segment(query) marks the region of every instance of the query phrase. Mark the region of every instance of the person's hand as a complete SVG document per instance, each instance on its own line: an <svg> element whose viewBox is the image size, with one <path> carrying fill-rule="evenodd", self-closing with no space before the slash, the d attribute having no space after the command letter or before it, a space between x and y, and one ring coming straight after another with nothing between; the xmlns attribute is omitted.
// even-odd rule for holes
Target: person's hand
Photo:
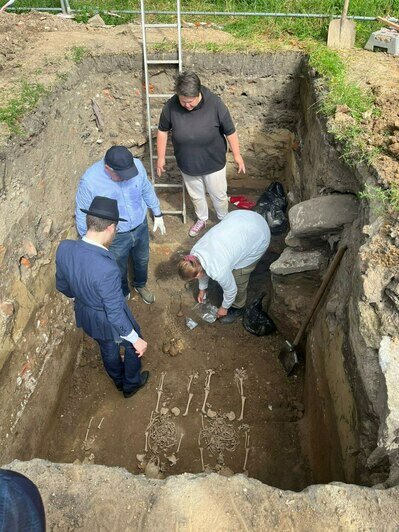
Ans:
<svg viewBox="0 0 399 532"><path fill-rule="evenodd" d="M240 155L234 156L234 160L238 168L238 173L242 173L241 172L245 173L246 171L244 162L242 156L239 154Z"/></svg>
<svg viewBox="0 0 399 532"><path fill-rule="evenodd" d="M206 299L206 290L199 290L197 300L200 303L204 303Z"/></svg>
<svg viewBox="0 0 399 532"><path fill-rule="evenodd" d="M136 342L133 345L137 353L138 358L139 357L142 357L147 349L147 342L140 338L138 338Z"/></svg>
<svg viewBox="0 0 399 532"><path fill-rule="evenodd" d="M218 319L227 315L228 311L228 310L221 306L218 310L216 315L217 319Z"/></svg>
<svg viewBox="0 0 399 532"><path fill-rule="evenodd" d="M163 216L156 216L158 217L154 217L154 221L153 230L154 234L159 228L161 235L165 235L166 234L166 230L163 218Z"/></svg>
<svg viewBox="0 0 399 532"><path fill-rule="evenodd" d="M161 175L165 170L165 165L166 163L165 158L159 158L158 156L156 168L157 176L160 177Z"/></svg>

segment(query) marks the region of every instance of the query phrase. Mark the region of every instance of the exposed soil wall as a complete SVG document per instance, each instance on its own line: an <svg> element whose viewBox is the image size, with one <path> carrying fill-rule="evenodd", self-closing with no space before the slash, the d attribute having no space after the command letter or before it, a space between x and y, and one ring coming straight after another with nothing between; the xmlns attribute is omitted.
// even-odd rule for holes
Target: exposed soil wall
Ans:
<svg viewBox="0 0 399 532"><path fill-rule="evenodd" d="M9 467L28 476L37 484L42 494L47 516L48 530L116 530L120 531L141 530L153 531L178 529L185 532L191 530L202 532L213 530L223 531L248 530L259 532L269 530L285 532L289 530L318 532L322 530L396 530L399 519L398 499L399 489L378 490L336 483L323 486L311 486L300 493L278 490L242 475L226 478L219 475L178 475L161 481L130 474L125 469L100 466L55 465L41 460L35 460L28 463L14 462Z"/></svg>
<svg viewBox="0 0 399 532"><path fill-rule="evenodd" d="M340 267L309 328L306 345L306 419L309 428L312 468L316 482L325 482L332 479L344 479L348 482L375 484L387 480L389 455L394 468L396 452L384 431L386 410L381 404L387 404L388 396L380 363L379 348L384 337L396 339L399 322L397 311L387 295L386 288L398 274L398 254L393 226L378 220L368 226L375 217L366 203L360 206L358 218L339 234L324 235L325 242L329 242L329 246L311 239L289 244L304 249L320 249L328 258L335 243L347 244L348 248ZM316 82L305 73L301 78L301 99L303 112L298 131L301 147L300 152L293 152L292 171L292 190L296 202L333 193L357 194L365 182L374 184L376 172L361 166L351 169L343 164L339 158L340 149L326 132L328 126L317 114L319 95ZM298 287L307 286L309 273L296 275L292 281L274 280L274 299L284 305L283 292L290 282ZM307 308L315 291L310 289L297 296L294 312L288 315L291 330L297 330L302 317L295 312L299 307ZM382 252L382 240L387 252Z"/></svg>

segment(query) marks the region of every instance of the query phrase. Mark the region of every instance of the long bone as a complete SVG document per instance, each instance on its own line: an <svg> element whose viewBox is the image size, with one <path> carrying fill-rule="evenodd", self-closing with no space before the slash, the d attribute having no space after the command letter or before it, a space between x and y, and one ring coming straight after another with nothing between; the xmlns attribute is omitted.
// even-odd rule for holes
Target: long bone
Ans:
<svg viewBox="0 0 399 532"><path fill-rule="evenodd" d="M242 421L243 420L244 410L244 409L246 398L245 396L241 396L241 413L238 419L238 421Z"/></svg>
<svg viewBox="0 0 399 532"><path fill-rule="evenodd" d="M250 449L249 444L250 440L250 436L247 429L247 431L245 433L245 458L243 466L243 471L245 472L246 470L247 462Z"/></svg>
<svg viewBox="0 0 399 532"><path fill-rule="evenodd" d="M177 454L180 450L180 448L182 440L184 435L182 434L181 433L180 438L176 452Z"/></svg>
<svg viewBox="0 0 399 532"><path fill-rule="evenodd" d="M247 376L246 370L242 367L241 369L237 368L234 375L235 380L240 396L244 396L243 389L243 381L246 380Z"/></svg>
<svg viewBox="0 0 399 532"><path fill-rule="evenodd" d="M201 411L204 415L206 412L205 408L207 400L210 390L210 386L211 376L216 373L215 372L214 370L210 369L206 370L207 375L205 381L205 389L204 387L205 393L203 405Z"/></svg>
<svg viewBox="0 0 399 532"><path fill-rule="evenodd" d="M184 411L183 416L187 416L190 404L194 394L193 393L189 393L188 401L187 403L185 413Z"/></svg>
<svg viewBox="0 0 399 532"><path fill-rule="evenodd" d="M199 448L201 460L202 470L203 472L205 469L204 463L203 452L203 448L201 447Z"/></svg>
<svg viewBox="0 0 399 532"><path fill-rule="evenodd" d="M163 392L163 385L166 372L162 372L161 374L159 386L157 388L157 401L155 411L157 413L159 413L159 405L161 396Z"/></svg>

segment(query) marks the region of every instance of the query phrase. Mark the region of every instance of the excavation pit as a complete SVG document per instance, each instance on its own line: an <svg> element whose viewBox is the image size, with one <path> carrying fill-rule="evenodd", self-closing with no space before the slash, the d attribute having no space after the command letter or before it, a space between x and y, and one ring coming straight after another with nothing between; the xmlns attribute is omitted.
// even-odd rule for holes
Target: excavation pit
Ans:
<svg viewBox="0 0 399 532"><path fill-rule="evenodd" d="M353 375L354 348L348 344L346 319L339 314L350 299L344 276L353 274L364 213L338 235L353 243L331 295L339 294L341 301L327 297L309 331L307 362L289 379L277 359L285 338L292 340L324 270L291 276L289 281L270 275L269 268L285 248L284 235L275 237L251 279L248 302L266 289L265 307L273 306L280 332L261 339L247 333L240 323L229 326L208 324L195 317L193 287L186 288L176 273L176 257L189 251L193 241L186 233L194 215L190 203L186 227L178 216L166 216L167 236L151 236L150 285L156 295L156 304L147 307L136 295L129 303L150 347L142 365L151 372L150 383L133 398L125 400L105 374L96 344L75 329L71 303L54 291L54 252L61 238L76 238L72 213L78 178L90 164L101 158L109 144L127 144L149 169L142 82L141 57L126 53L102 54L85 59L27 122L30 137L9 147L3 188L9 222L0 235L6 250L4 262L10 273L8 299L14 303L6 334L12 331L14 340L0 375L2 393L7 399L1 414L1 461L28 460L37 457L60 463L90 463L122 467L135 474L144 472L136 455L158 455L166 476L202 472L200 445L206 471L242 473L278 488L298 491L313 483L338 480L369 485L385 481L390 471L386 456L366 467L367 456L376 446L379 425L376 417L366 419L369 406L359 406L366 392L352 389L348 375ZM230 110L238 130L248 174L238 177L230 159L228 165L229 193L255 200L273 180L282 182L292 205L325 192L356 194L360 179L344 166L324 135L324 125L315 112L316 90L303 53L289 52L250 56L187 54L184 64L196 70L205 85L220 95ZM144 452L147 430L153 419L162 371L165 375L159 409L165 409L163 418L174 425L171 446L152 445L157 452ZM206 371L214 369L206 408L227 424L228 442L222 452L209 452L203 431L214 425L215 417L201 417ZM243 421L238 421L242 401L234 377L236 369L246 369L244 388L246 399ZM152 76L153 90L166 91L172 80L170 72ZM158 189L163 207L179 208L181 197ZM173 339L180 339L183 347L173 358L161 349ZM19 260L26 255L26 239L37 246L28 268ZM92 99L100 106L104 125L100 131L94 119ZM192 374L199 374L191 383L193 396L187 416L183 416L188 399L187 382ZM215 305L220 302L220 291L213 283L208 297ZM22 205L17 188L30 187L29 196ZM11 251L12 227L19 227L19 240ZM187 315L200 324L191 331L184 325ZM178 180L178 174L172 164L164 178ZM284 307L284 289L297 304ZM338 322L331 326L331 307ZM174 408L181 410L177 417L171 412ZM234 411L235 419L223 417Z"/></svg>

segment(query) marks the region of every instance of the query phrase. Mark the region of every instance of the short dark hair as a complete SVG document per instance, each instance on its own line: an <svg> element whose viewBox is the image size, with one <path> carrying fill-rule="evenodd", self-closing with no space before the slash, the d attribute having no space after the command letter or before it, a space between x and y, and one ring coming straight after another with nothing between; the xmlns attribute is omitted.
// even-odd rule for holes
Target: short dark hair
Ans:
<svg viewBox="0 0 399 532"><path fill-rule="evenodd" d="M177 76L175 84L175 91L177 95L189 97L196 97L200 94L201 88L201 83L199 77L192 71L184 71Z"/></svg>
<svg viewBox="0 0 399 532"><path fill-rule="evenodd" d="M110 225L115 224L116 226L116 222L112 220L109 220L101 218L87 214L86 219L87 228L89 231L89 229L96 232L101 232L108 228Z"/></svg>

